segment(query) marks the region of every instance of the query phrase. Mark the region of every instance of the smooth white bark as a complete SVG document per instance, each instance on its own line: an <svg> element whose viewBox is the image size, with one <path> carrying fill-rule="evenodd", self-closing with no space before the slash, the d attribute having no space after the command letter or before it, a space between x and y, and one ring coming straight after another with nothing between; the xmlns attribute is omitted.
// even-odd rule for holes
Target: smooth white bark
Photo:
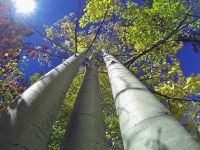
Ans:
<svg viewBox="0 0 200 150"><path fill-rule="evenodd" d="M110 82L112 87L113 96L114 98L117 111L119 118L120 128L122 136L124 147L125 150L200 150L200 145L194 141L190 134L179 124L171 114L147 89L133 74L118 61L112 56L107 54L103 50L104 54L104 60L106 64Z"/></svg>
<svg viewBox="0 0 200 150"><path fill-rule="evenodd" d="M5 150L45 150L52 126L56 118L60 106L64 99L66 92L72 81L81 63L84 60L85 50L76 56L71 57L61 64L46 74L30 87L17 99L10 105L6 111L0 113L0 149Z"/></svg>
<svg viewBox="0 0 200 150"><path fill-rule="evenodd" d="M85 74L84 79L78 94L72 113L63 142L61 148L63 150L105 150L105 140L104 123L102 107L102 100L99 88L98 78L97 71L94 60L89 60L89 66L88 66Z"/></svg>

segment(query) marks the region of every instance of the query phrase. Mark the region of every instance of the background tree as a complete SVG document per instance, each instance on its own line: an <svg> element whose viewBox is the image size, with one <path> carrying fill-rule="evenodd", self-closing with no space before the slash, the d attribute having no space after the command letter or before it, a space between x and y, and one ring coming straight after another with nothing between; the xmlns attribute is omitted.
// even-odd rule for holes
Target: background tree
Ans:
<svg viewBox="0 0 200 150"><path fill-rule="evenodd" d="M91 149L104 150L106 149L105 140L104 123L104 119L102 105L102 99L99 87L98 74L95 59L90 56L89 60L86 62L88 62L88 66L86 66L86 69L83 81L78 93L69 122L67 126L67 132L66 132L62 142L61 149L70 149L79 150L80 148L85 149Z"/></svg>
<svg viewBox="0 0 200 150"><path fill-rule="evenodd" d="M106 52L102 50L108 73L110 82L112 88L112 92L117 112L119 119L120 129L122 137L124 148L126 150L139 149L137 150L145 149L188 149L188 148L196 150L200 148L200 146L191 136L179 123L179 122L172 117L170 112L153 96L151 92L147 90L145 86L124 66L112 56L107 54Z"/></svg>
<svg viewBox="0 0 200 150"><path fill-rule="evenodd" d="M50 134L50 131L55 120L57 115L57 113L64 98L66 92L73 79L75 74L85 57L86 51L84 51L76 55L71 57L47 73L34 84L31 86L9 105L7 109L1 112L0 121L0 129L2 134L0 136L0 142L2 146L2 149L19 149L23 147L27 148L36 149L46 149L46 145ZM31 118L31 120L28 119Z"/></svg>

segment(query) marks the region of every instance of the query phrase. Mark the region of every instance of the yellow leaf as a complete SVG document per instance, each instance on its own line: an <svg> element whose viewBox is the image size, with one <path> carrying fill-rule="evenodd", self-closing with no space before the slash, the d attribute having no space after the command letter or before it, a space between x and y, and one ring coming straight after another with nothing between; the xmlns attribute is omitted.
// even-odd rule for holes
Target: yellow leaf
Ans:
<svg viewBox="0 0 200 150"><path fill-rule="evenodd" d="M192 77L188 77L186 83L187 84L188 84L192 81Z"/></svg>

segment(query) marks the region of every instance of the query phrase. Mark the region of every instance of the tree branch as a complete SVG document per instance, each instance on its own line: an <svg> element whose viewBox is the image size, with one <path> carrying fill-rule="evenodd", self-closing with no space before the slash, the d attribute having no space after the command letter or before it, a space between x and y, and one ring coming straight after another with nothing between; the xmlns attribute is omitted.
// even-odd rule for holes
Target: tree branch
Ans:
<svg viewBox="0 0 200 150"><path fill-rule="evenodd" d="M148 90L155 94L167 99L175 100L182 101L192 102L196 102L200 103L200 100L199 99L195 100L196 99L190 99L182 98L172 97L165 95L153 90L148 88Z"/></svg>
<svg viewBox="0 0 200 150"><path fill-rule="evenodd" d="M81 11L80 13L81 8L81 4L80 0L78 0L78 4L79 8L77 15L76 23L75 30L75 56L78 50L78 45L77 34L77 30L79 26L79 22ZM82 9L83 11L85 9L87 5L91 0L89 0L89 2L88 0Z"/></svg>
<svg viewBox="0 0 200 150"><path fill-rule="evenodd" d="M97 31L95 36L92 41L87 50L87 52L91 49L98 35L99 34L102 27L105 21L108 11L108 6L107 9L104 15L104 17Z"/></svg>

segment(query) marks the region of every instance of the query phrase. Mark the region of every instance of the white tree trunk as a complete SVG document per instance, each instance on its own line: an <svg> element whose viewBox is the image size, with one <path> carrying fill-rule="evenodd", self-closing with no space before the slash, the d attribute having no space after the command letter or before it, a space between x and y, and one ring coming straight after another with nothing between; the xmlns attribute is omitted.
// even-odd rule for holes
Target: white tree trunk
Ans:
<svg viewBox="0 0 200 150"><path fill-rule="evenodd" d="M88 66L85 74L84 79L78 94L70 119L65 136L64 137L61 147L62 150L105 150L105 140L104 123L102 107L102 100L99 88L97 69L94 60L89 60L89 66Z"/></svg>
<svg viewBox="0 0 200 150"><path fill-rule="evenodd" d="M75 56L71 57L61 64L46 74L41 78L34 84L24 91L23 94L10 105L7 110L0 113L0 149L3 150L45 150L52 126L56 118L60 106L64 99L66 92L72 81L81 63L84 59L85 54L86 50Z"/></svg>
<svg viewBox="0 0 200 150"><path fill-rule="evenodd" d="M103 50L104 54L104 60L106 64L110 82L112 87L113 96L114 98L117 111L119 118L120 128L122 136L124 148L126 150L200 150L200 145L194 141L190 134L179 124L171 114L147 89L134 75L118 61L112 56L107 54Z"/></svg>

